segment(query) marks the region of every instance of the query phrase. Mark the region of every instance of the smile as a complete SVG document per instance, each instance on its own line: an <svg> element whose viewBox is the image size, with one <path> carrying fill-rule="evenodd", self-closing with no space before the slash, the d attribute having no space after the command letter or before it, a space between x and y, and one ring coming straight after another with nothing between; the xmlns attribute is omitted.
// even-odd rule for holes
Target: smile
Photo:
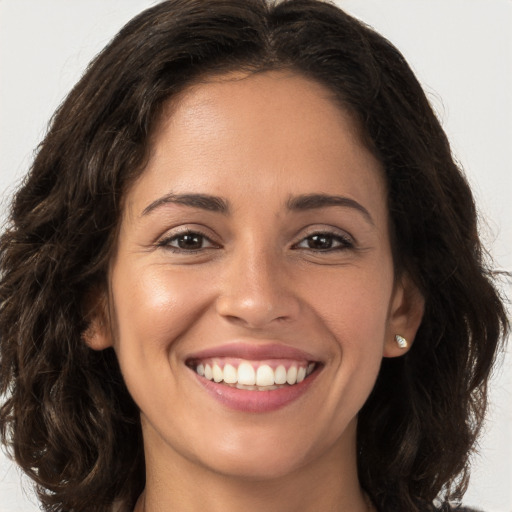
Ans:
<svg viewBox="0 0 512 512"><path fill-rule="evenodd" d="M278 410L300 400L302 396L309 393L324 366L317 356L287 345L272 343L259 343L255 344L236 342L210 348L190 355L184 360L196 381L207 394L224 407L246 413L266 413Z"/></svg>
<svg viewBox="0 0 512 512"><path fill-rule="evenodd" d="M296 385L301 382L313 372L316 366L315 362L273 359L268 361L253 361L231 358L210 358L189 363L190 367L200 376L210 381L223 384L240 389L254 391L269 391Z"/></svg>

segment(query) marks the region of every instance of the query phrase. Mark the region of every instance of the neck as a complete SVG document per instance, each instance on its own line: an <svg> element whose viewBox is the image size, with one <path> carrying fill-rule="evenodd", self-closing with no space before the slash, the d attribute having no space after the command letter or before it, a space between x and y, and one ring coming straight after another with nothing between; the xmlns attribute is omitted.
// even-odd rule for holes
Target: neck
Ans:
<svg viewBox="0 0 512 512"><path fill-rule="evenodd" d="M171 510L175 512L197 512L207 510L211 512L259 512L263 509L267 512L316 512L320 511L339 512L367 512L373 510L359 485L357 473L354 423L349 430L353 430L352 443L347 443L345 437L335 448L288 474L275 478L247 478L218 473L179 456L166 459L165 464L159 455L163 453L146 444L146 463L147 467L146 488L133 512L161 512Z"/></svg>

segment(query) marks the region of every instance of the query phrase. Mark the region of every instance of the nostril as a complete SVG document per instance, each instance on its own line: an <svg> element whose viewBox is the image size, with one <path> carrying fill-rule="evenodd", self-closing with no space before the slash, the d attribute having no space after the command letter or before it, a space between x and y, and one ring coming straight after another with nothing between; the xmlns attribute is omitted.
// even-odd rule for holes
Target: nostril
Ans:
<svg viewBox="0 0 512 512"><path fill-rule="evenodd" d="M279 316L274 316L270 311L270 314L262 314L258 315L253 312L249 314L246 312L239 315L222 315L227 321L231 323L243 325L249 328L253 328L255 329L267 326L271 324L278 323L286 322L289 318L283 315Z"/></svg>
<svg viewBox="0 0 512 512"><path fill-rule="evenodd" d="M265 297L250 297L232 294L219 297L216 304L216 308L219 315L229 322L233 323L242 324L251 328L259 328L267 326L270 324L287 322L299 317L299 302L292 294L284 298L283 294L276 294L272 298L267 293Z"/></svg>

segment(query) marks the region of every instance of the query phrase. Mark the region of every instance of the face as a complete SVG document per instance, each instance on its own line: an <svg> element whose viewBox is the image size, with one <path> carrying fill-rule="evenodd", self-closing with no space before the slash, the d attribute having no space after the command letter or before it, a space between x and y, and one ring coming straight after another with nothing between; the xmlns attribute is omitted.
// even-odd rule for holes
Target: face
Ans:
<svg viewBox="0 0 512 512"><path fill-rule="evenodd" d="M343 456L355 452L355 426L358 413L375 383L382 357L399 355L393 341L394 333L412 336L404 286L395 280L391 253L385 187L381 165L362 144L355 121L336 105L325 87L294 74L274 73L217 78L190 88L167 108L156 131L148 166L126 196L116 255L110 267L112 334L97 334L93 347L114 346L130 393L140 408L146 449L154 459L181 461L221 473L249 478L277 477L326 460L332 453Z"/></svg>

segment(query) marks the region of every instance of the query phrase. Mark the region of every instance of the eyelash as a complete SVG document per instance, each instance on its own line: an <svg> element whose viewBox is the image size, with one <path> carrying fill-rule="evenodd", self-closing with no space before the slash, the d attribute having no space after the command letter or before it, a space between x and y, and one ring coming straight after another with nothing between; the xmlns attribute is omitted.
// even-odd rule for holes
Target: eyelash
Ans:
<svg viewBox="0 0 512 512"><path fill-rule="evenodd" d="M303 249L316 253L323 253L336 252L356 248L353 239L349 236L327 231L317 231L311 233L304 237L297 243L292 246L292 249L297 250ZM184 254L194 254L212 248L219 248L220 246L214 242L207 236L199 231L195 230L187 230L182 232L166 237L157 243L157 247L162 247L172 252ZM209 247L201 247L194 249L188 249L171 245L172 242L177 242L187 236L199 238L202 246L206 240L210 245ZM323 248L300 247L300 244L309 242L315 237L328 239L328 243L335 244L338 246Z"/></svg>
<svg viewBox="0 0 512 512"><path fill-rule="evenodd" d="M308 241L316 237L320 238L329 239L331 243L338 243L339 245L335 247L329 247L324 249L320 248L315 249L310 247L304 247L304 249L317 253L319 252L324 253L334 252L341 251L349 249L354 249L355 245L353 239L346 235L342 235L337 233L333 233L328 231L317 231L307 235L307 236L301 239L301 241L296 244L294 244L293 248L299 248L300 244Z"/></svg>
<svg viewBox="0 0 512 512"><path fill-rule="evenodd" d="M195 230L187 230L182 232L173 234L159 241L157 244L158 247L162 247L172 252L179 253L195 254L206 249L212 248L219 248L219 245L214 243L209 237L199 231ZM172 246L171 243L188 236L200 238L203 243L206 239L211 245L211 247L201 247L197 249L186 249Z"/></svg>

